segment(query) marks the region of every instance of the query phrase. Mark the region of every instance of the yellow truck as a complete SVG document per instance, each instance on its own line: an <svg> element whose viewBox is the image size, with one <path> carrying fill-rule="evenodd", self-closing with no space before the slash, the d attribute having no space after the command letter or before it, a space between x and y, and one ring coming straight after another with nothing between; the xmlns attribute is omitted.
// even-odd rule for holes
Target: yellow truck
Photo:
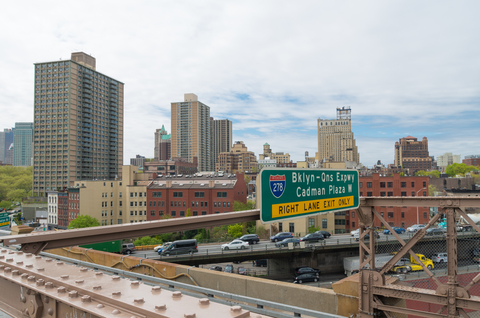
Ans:
<svg viewBox="0 0 480 318"><path fill-rule="evenodd" d="M406 258L402 258L401 261L396 264L391 270L392 271L396 273L405 273L413 271L422 271L423 267L410 255L410 259ZM422 254L416 254L420 261L430 270L434 268L434 265L432 260L427 258ZM396 252L395 252L391 254L396 254Z"/></svg>

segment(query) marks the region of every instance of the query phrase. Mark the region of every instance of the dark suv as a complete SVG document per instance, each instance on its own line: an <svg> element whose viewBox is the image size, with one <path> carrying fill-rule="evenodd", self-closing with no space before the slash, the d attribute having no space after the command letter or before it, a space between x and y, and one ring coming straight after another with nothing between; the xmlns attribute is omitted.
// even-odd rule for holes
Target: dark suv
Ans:
<svg viewBox="0 0 480 318"><path fill-rule="evenodd" d="M322 234L325 239L326 239L330 238L331 234L330 232L322 230L318 230L320 231L316 231L315 233L320 234Z"/></svg>
<svg viewBox="0 0 480 318"><path fill-rule="evenodd" d="M297 276L308 273L313 273L318 276L320 275L320 271L318 269L314 269L310 267L306 266L302 266L295 268L294 275L295 276Z"/></svg>
<svg viewBox="0 0 480 318"><path fill-rule="evenodd" d="M325 239L324 238L323 235L318 233L310 233L305 236L300 238L300 241L309 242L318 242Z"/></svg>
<svg viewBox="0 0 480 318"><path fill-rule="evenodd" d="M247 234L242 236L238 239L249 243L249 245L258 244L259 242L259 238L257 234Z"/></svg>
<svg viewBox="0 0 480 318"><path fill-rule="evenodd" d="M270 237L272 243L273 242L277 242L282 241L287 238L293 238L293 237L292 233L288 232L280 232L275 235Z"/></svg>

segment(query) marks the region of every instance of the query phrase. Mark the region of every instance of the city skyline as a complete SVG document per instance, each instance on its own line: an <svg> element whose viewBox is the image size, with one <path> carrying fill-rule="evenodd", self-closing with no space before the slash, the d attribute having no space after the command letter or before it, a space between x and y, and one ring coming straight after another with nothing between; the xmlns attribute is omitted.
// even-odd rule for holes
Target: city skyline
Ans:
<svg viewBox="0 0 480 318"><path fill-rule="evenodd" d="M317 149L317 119L334 119L336 107L350 106L352 111L352 127L362 164L370 167L380 160L385 164L394 163L394 143L404 137L428 138L430 155L436 157L448 152L464 156L480 154L480 148L473 132L479 123L479 49L474 40L480 23L474 14L479 3L467 1L455 5L445 2L392 1L348 2L344 4L321 1L304 2L300 5L283 1L228 3L207 2L161 3L132 3L120 1L112 16L110 4L97 3L93 11L85 4L68 4L75 16L63 14L65 6L47 6L31 1L27 12L19 3L7 3L0 26L16 30L2 35L4 49L0 51L0 111L0 130L14 127L16 122L33 122L34 88L32 68L35 63L53 60L68 60L72 52L82 51L97 58L99 70L125 83L124 164L137 154L153 158L153 133L163 125L171 133L170 105L186 93L195 93L211 110L211 118L232 120L233 142L241 141L259 157L266 142L277 152L289 153L293 161L303 161L305 150L313 157ZM188 50L195 45L199 50Z"/></svg>

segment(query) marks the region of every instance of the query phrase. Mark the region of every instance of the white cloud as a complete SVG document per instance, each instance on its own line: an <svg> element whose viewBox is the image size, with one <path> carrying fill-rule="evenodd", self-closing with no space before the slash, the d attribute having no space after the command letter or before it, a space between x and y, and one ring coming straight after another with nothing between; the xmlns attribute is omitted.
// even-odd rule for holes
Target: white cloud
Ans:
<svg viewBox="0 0 480 318"><path fill-rule="evenodd" d="M71 52L83 51L97 58L97 70L125 83L125 164L136 154L153 156L153 133L162 123L170 133L170 103L183 100L183 93L196 93L201 101L210 106L213 117L233 119L234 140L243 140L250 150L260 154L263 143L268 142L274 151L289 152L294 160L303 160L305 150L312 155L317 151L316 118L334 118L336 107L351 106L354 132L363 164L372 166L379 159L386 164L393 162L394 142L407 135L429 138L430 154L436 156L448 151L464 155L480 153L475 133L478 126L480 74L479 46L476 40L480 22L476 15L480 5L475 1L446 2L388 1L304 1L300 3L285 1L200 2L112 1L71 3L58 1L4 3L0 21L2 46L0 50L0 128L12 127L15 122L33 121L33 63L69 58ZM247 100L236 98L243 94L250 96Z"/></svg>

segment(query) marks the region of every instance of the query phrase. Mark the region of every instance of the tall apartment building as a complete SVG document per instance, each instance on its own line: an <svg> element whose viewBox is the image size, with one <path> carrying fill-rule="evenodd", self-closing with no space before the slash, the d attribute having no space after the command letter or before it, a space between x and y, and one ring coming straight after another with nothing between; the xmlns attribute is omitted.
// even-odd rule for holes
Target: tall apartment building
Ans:
<svg viewBox="0 0 480 318"><path fill-rule="evenodd" d="M82 52L71 53L71 60L35 63L34 129L33 195L44 196L47 191L65 189L73 185L75 180L115 179L120 177L123 161L123 140L124 84L97 71L95 58Z"/></svg>
<svg viewBox="0 0 480 318"><path fill-rule="evenodd" d="M227 119L216 120L212 118L210 118L211 153L211 166L214 167L218 161L218 157L220 153L225 152L230 152L232 143L232 122Z"/></svg>
<svg viewBox="0 0 480 318"><path fill-rule="evenodd" d="M13 143L14 129L15 128L11 129L4 129L4 131L0 133L0 162L7 164L6 159L8 151ZM8 164L12 164L11 162Z"/></svg>
<svg viewBox="0 0 480 318"><path fill-rule="evenodd" d="M171 155L171 135L166 133L168 132L164 129L164 125L163 124L161 129L156 129L154 136L155 141L154 150L154 159L159 160L171 160L172 156Z"/></svg>
<svg viewBox="0 0 480 318"><path fill-rule="evenodd" d="M351 161L356 163L360 163L360 159L353 133L351 129L351 111L350 107L344 107L340 108L337 108L337 119L317 119L318 137L318 154L319 160L340 161Z"/></svg>
<svg viewBox="0 0 480 318"><path fill-rule="evenodd" d="M212 171L211 161L210 120L210 107L198 101L198 97L194 94L184 94L184 102L171 102L171 139L172 157L179 157L187 159L189 162L193 162L194 156L198 157L198 167L199 171Z"/></svg>
<svg viewBox="0 0 480 318"><path fill-rule="evenodd" d="M20 166L27 167L33 165L33 158L32 154L33 144L33 123L26 122L22 123L15 123L14 137L14 141L13 166Z"/></svg>
<svg viewBox="0 0 480 318"><path fill-rule="evenodd" d="M286 164L290 163L290 157L289 153L279 152L273 153L268 143L263 144L263 154L259 154L259 158L260 160L264 160L268 158L275 160L277 164Z"/></svg>
<svg viewBox="0 0 480 318"><path fill-rule="evenodd" d="M236 141L232 148L230 152L226 152L220 153L218 161L216 165L216 171L221 171L229 173L243 172L256 170L258 169L258 165L255 154L251 151L249 151L242 141Z"/></svg>
<svg viewBox="0 0 480 318"><path fill-rule="evenodd" d="M395 144L395 152L394 165L397 167L401 167L405 169L409 169L411 175L412 174L417 171L424 170L432 170L433 159L429 155L428 146L428 142L427 137L423 137L422 141L418 141L417 138L410 136L399 139Z"/></svg>

